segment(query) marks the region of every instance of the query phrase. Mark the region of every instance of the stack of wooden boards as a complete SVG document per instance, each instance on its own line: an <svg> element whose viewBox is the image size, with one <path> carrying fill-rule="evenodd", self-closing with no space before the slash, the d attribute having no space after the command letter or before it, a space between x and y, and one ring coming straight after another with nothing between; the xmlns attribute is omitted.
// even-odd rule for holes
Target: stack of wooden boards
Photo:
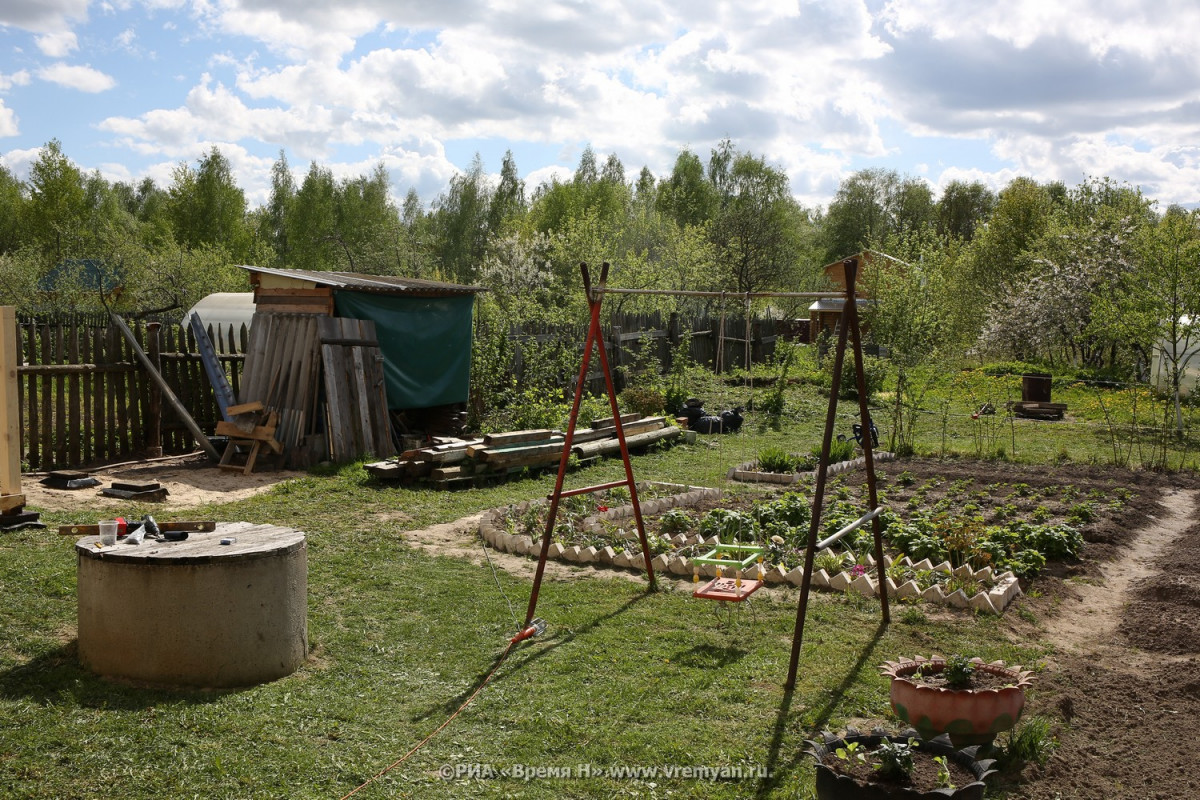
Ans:
<svg viewBox="0 0 1200 800"><path fill-rule="evenodd" d="M475 439L434 438L429 446L403 452L396 459L367 464L367 471L381 480L406 483L421 482L443 487L487 477L501 476L529 468L558 466L566 438L561 431L540 429L486 435ZM619 453L619 448L614 419L593 420L591 428L576 429L571 452L582 462L588 462L600 457ZM683 432L663 417L644 417L629 413L621 418L628 448L635 450L659 441L671 441Z"/></svg>
<svg viewBox="0 0 1200 800"><path fill-rule="evenodd" d="M394 454L384 386L383 363L373 322L312 314L259 312L253 316L244 368L238 393L239 409L257 407L270 415L251 425L239 425L245 438L250 430L271 429L270 448L285 459L288 465L300 469L332 457L335 461L348 461L366 454L384 457ZM236 422L219 423L218 434L237 436L228 427ZM253 469L253 459L247 459L245 472Z"/></svg>

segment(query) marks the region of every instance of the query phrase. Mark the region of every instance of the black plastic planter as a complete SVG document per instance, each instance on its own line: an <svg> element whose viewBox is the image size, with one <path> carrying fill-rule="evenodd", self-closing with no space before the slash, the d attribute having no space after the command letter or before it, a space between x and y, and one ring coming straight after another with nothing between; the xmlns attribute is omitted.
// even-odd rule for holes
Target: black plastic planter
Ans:
<svg viewBox="0 0 1200 800"><path fill-rule="evenodd" d="M948 800L982 800L985 789L984 779L992 773L993 759L977 759L978 746L956 750L945 735L922 741L915 730L908 730L899 735L886 735L881 730L867 735L850 729L842 738L826 733L822 742L809 741L810 749L806 752L816 760L816 793L818 800ZM863 784L826 766L824 762L827 756L848 743L856 742L867 750L875 750L885 739L895 742L905 742L911 739L917 740L914 749L937 756L945 756L966 769L976 777L974 781L966 785L922 791L903 786L880 783Z"/></svg>

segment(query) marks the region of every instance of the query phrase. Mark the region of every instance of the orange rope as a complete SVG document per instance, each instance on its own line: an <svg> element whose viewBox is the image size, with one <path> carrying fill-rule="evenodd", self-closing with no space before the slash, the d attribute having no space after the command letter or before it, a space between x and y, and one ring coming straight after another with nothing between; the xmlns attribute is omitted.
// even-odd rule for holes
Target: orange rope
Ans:
<svg viewBox="0 0 1200 800"><path fill-rule="evenodd" d="M476 698L485 687L505 660L516 642L510 641L495 665L475 691L464 701L460 707L437 728L400 758L362 783L339 800L346 800L396 767L403 763L446 727Z"/></svg>

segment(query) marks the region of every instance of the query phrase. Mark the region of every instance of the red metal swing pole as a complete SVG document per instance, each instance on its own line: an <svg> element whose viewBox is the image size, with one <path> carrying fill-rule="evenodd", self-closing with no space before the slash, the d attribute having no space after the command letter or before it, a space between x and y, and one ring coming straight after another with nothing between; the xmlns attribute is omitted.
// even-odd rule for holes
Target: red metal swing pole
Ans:
<svg viewBox="0 0 1200 800"><path fill-rule="evenodd" d="M580 267L590 312L590 321L583 354L554 489L549 497L550 503L525 621L526 628L533 622L561 497L623 485L628 485L644 555L651 590L655 587L655 579L630 460L611 375L601 335L600 316L602 294L592 290L589 270L586 263L581 263ZM626 474L626 482L614 482L563 493L563 485L571 451L593 346L598 343L601 364ZM603 289L607 279L609 263L602 263L598 288Z"/></svg>

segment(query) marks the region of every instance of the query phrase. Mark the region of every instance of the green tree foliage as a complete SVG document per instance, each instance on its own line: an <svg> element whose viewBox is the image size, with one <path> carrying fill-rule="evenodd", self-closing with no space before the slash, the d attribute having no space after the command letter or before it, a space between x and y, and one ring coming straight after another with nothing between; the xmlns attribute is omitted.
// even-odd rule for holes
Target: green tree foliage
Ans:
<svg viewBox="0 0 1200 800"><path fill-rule="evenodd" d="M336 229L337 220L335 186L332 172L313 161L287 211L284 233L288 246L287 266L296 269L321 270L335 269L339 264L345 269L350 269L344 251L339 244Z"/></svg>
<svg viewBox="0 0 1200 800"><path fill-rule="evenodd" d="M678 155L670 176L659 184L657 192L657 210L682 227L703 225L714 218L718 205L717 191L705 175L704 167L698 156L686 149Z"/></svg>
<svg viewBox="0 0 1200 800"><path fill-rule="evenodd" d="M865 249L893 235L905 235L932 223L936 217L931 191L923 180L901 177L896 171L879 168L868 168L855 173L842 182L824 217L825 262L829 263Z"/></svg>
<svg viewBox="0 0 1200 800"><path fill-rule="evenodd" d="M40 250L48 266L64 258L80 255L81 236L87 215L87 201L82 172L62 153L60 141L52 140L40 152L30 169L29 198L24 209L24 227L29 233L29 243Z"/></svg>
<svg viewBox="0 0 1200 800"><path fill-rule="evenodd" d="M230 164L215 145L199 162L194 170L184 162L174 169L172 185L168 189L167 214L172 223L177 243L184 248L223 247L236 259L249 253L250 237L246 225L246 202L244 192L234 181Z"/></svg>
<svg viewBox="0 0 1200 800"><path fill-rule="evenodd" d="M453 177L446 192L437 199L431 219L432 253L441 275L450 280L469 284L476 280L486 252L491 193L481 159L477 153L468 170Z"/></svg>
<svg viewBox="0 0 1200 800"><path fill-rule="evenodd" d="M1042 359L1098 368L1116 368L1125 337L1098 311L1099 301L1138 269L1138 254L1134 244L1139 230L1153 219L1149 206L1138 190L1106 181L1088 181L1069 193L1065 202L1052 206L1050 218L1039 225L1041 233L1013 258L1024 266L1009 280L989 310L981 341L984 348L1028 359Z"/></svg>
<svg viewBox="0 0 1200 800"><path fill-rule="evenodd" d="M528 208L525 193L525 182L521 179L511 150L505 152L502 163L499 182L492 196L488 214L488 237L500 236L505 227L522 217Z"/></svg>
<svg viewBox="0 0 1200 800"><path fill-rule="evenodd" d="M936 205L936 220L937 230L940 236L968 241L973 239L978 228L988 220L996 204L996 195L984 184L977 181L969 183L956 180L948 183Z"/></svg>
<svg viewBox="0 0 1200 800"><path fill-rule="evenodd" d="M710 228L710 237L715 249L718 269L722 271L727 288L742 293L795 284L803 242L804 214L790 193L787 177L783 172L767 165L763 159L747 153L718 153L713 163L720 165L713 173L715 187L719 192L719 208Z"/></svg>

